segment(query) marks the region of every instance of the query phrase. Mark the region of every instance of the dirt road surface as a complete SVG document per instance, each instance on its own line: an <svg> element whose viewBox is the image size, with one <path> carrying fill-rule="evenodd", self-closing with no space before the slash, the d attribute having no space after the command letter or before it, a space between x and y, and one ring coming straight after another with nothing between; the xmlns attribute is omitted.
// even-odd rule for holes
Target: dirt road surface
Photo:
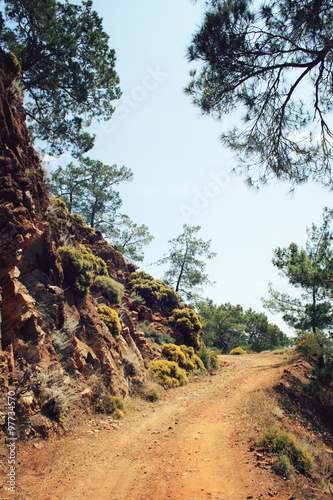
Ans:
<svg viewBox="0 0 333 500"><path fill-rule="evenodd" d="M275 476L272 471L258 468L253 452L249 451L249 444L241 433L245 415L244 401L248 395L262 389L271 387L283 372L284 359L282 355L252 355L248 356L223 356L223 365L215 376L201 378L185 387L169 390L159 402L151 403L135 400L129 413L121 423L110 422L106 416L84 425L70 435L50 443L43 443L35 447L23 445L19 451L20 466L18 472L16 493L7 493L2 489L5 498L44 500L199 500L203 499L222 500L264 499L275 498L282 500L291 498L290 493L280 488L283 480Z"/></svg>

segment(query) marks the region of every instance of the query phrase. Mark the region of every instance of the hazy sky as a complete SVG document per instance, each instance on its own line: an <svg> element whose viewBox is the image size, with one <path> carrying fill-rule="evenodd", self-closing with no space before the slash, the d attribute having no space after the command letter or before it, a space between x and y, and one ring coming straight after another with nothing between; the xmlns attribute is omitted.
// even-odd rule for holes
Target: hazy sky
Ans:
<svg viewBox="0 0 333 500"><path fill-rule="evenodd" d="M278 246L287 246L293 241L301 245L305 243L306 229L313 222L320 224L323 206L332 206L330 191L312 184L298 188L293 196L289 194L290 185L275 183L258 191L247 190L244 176L235 177L228 174L235 165L232 153L222 146L218 138L224 125L228 127L235 123L236 117L226 115L223 124L210 117L203 117L183 91L189 80L190 65L186 62L186 48L202 18L205 2L199 2L195 5L189 0L94 0L94 8L103 19L104 30L110 35L110 46L115 49L117 58L116 69L119 75L123 97L117 103L117 110L111 122L93 126L98 141L90 156L107 164L127 165L134 173L134 182L119 187L123 202L122 212L127 214L138 224L146 224L156 239L146 249L146 260L140 267L157 278L162 278L163 268L147 264L159 259L168 249L168 240L181 234L183 223L201 226L200 236L205 240L212 239L211 249L218 255L206 265L210 278L216 282L215 286L205 288L205 296L213 299L217 304L229 302L262 311L261 297L267 297L269 280L281 290L286 281L279 277L271 262L274 250ZM268 314L270 320L287 330L282 320Z"/></svg>

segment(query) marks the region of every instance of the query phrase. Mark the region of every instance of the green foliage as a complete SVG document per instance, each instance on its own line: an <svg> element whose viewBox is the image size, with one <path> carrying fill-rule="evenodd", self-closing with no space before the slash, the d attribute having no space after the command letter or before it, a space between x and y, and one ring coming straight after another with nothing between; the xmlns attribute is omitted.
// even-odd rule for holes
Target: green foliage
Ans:
<svg viewBox="0 0 333 500"><path fill-rule="evenodd" d="M147 226L143 224L140 226L132 221L128 216L122 214L115 218L114 223L107 228L106 229L105 234L108 240L114 246L125 256L125 258L131 262L142 262L144 258L142 248L150 243L155 238L149 232L149 230Z"/></svg>
<svg viewBox="0 0 333 500"><path fill-rule="evenodd" d="M186 345L194 347L195 349L199 348L200 343L199 340L199 332L202 327L199 316L195 313L194 309L189 307L185 307L182 309L173 309L172 314L168 319L170 326L179 332L184 337L184 341Z"/></svg>
<svg viewBox="0 0 333 500"><path fill-rule="evenodd" d="M333 15L331 0L272 0L268 3L233 0L211 0L201 26L195 34L188 50L189 62L197 61L201 68L190 72L191 80L185 91L202 112L222 120L229 113L242 111L244 120L236 120L240 125L222 133L222 142L239 155L239 166L247 174L250 185L265 184L271 177L300 184L310 178L332 187L331 164L332 132L326 116L332 112L333 90L327 87L327 82L333 71L332 43ZM236 123L231 117L228 123Z"/></svg>
<svg viewBox="0 0 333 500"><path fill-rule="evenodd" d="M122 327L119 318L118 313L113 309L102 303L99 307L100 312L100 316L102 320L107 326L110 332L116 340L120 335L122 330Z"/></svg>
<svg viewBox="0 0 333 500"><path fill-rule="evenodd" d="M167 343L172 343L173 340L171 336L168 332L169 331L161 331L156 329L149 326L150 324L149 322L145 320L145 321L139 323L138 328L138 330L144 333L146 337L150 339L152 341L160 345L163 345Z"/></svg>
<svg viewBox="0 0 333 500"><path fill-rule="evenodd" d="M144 397L147 401L151 402L155 402L159 400L161 396L157 390L150 390L145 392Z"/></svg>
<svg viewBox="0 0 333 500"><path fill-rule="evenodd" d="M318 358L323 355L325 336L322 331L312 333L314 332L301 332L296 342L296 351L311 356Z"/></svg>
<svg viewBox="0 0 333 500"><path fill-rule="evenodd" d="M241 345L237 347L241 349L247 354L252 354L256 352L253 350L251 345ZM262 350L261 352L263 352Z"/></svg>
<svg viewBox="0 0 333 500"><path fill-rule="evenodd" d="M247 346L246 351L249 347L257 352L289 344L289 339L277 326L269 323L266 315L262 313L256 313L251 308L244 312L243 308L239 304L235 306L229 303L222 304L218 306L213 303L209 298L197 304L198 311L202 319L203 329L203 340L206 346L220 349L224 354L238 346Z"/></svg>
<svg viewBox="0 0 333 500"><path fill-rule="evenodd" d="M149 308L165 311L171 310L178 306L180 301L178 294L163 282L163 281L155 279L144 271L139 271L131 274L131 279L133 283L132 292L142 297Z"/></svg>
<svg viewBox="0 0 333 500"><path fill-rule="evenodd" d="M193 347L189 347L184 345L179 346L171 343L163 345L162 353L169 361L173 361L177 363L181 367L189 371L198 371L201 373L206 373L205 367L202 361L194 352Z"/></svg>
<svg viewBox="0 0 333 500"><path fill-rule="evenodd" d="M142 247L150 242L153 238L145 225L138 226L127 216L118 212L122 204L119 194L114 188L121 183L130 181L134 178L131 170L123 166L111 165L106 165L101 162L81 157L75 162L69 163L66 167L60 166L50 174L47 180L48 189L54 195L65 201L71 214L75 209L78 214L73 214L72 218L88 229L86 222L88 220L93 232L94 228L102 232L105 238L122 252L126 258L132 261L143 261Z"/></svg>
<svg viewBox="0 0 333 500"><path fill-rule="evenodd" d="M75 292L81 295L87 295L89 292L94 280L94 276L99 275L108 276L106 264L104 260L92 254L92 251L83 245L80 245L80 250L73 247L65 246L58 248L58 252L61 257L64 271L66 278Z"/></svg>
<svg viewBox="0 0 333 500"><path fill-rule="evenodd" d="M185 363L185 367L188 371L195 370L193 371L198 371L201 373L206 373L206 369L203 362L200 357L195 354L194 352L194 348L185 345L181 345L180 347L181 351L185 354L186 359Z"/></svg>
<svg viewBox="0 0 333 500"><path fill-rule="evenodd" d="M264 302L264 306L272 312L282 313L284 319L290 326L300 330L311 330L315 333L318 329L331 331L333 324L332 290L333 274L331 263L333 259L333 251L332 247L333 233L330 228L333 217L333 210L325 208L323 212L323 222L320 228L313 224L311 228L307 228L307 240L304 248L299 248L295 243L291 243L288 248L276 248L273 263L283 277L287 278L289 283L297 289L301 290L301 297L294 298L288 294L275 291L270 284L270 299Z"/></svg>
<svg viewBox="0 0 333 500"><path fill-rule="evenodd" d="M210 355L208 350L205 345L201 345L203 346L199 348L198 355L202 361L206 369L210 368L209 367Z"/></svg>
<svg viewBox="0 0 333 500"><path fill-rule="evenodd" d="M275 454L282 454L286 456L297 470L304 474L308 474L313 467L313 461L309 454L304 450L293 435L277 429L273 428L267 430L263 436L257 441L257 444L260 448L267 449Z"/></svg>
<svg viewBox="0 0 333 500"><path fill-rule="evenodd" d="M212 372L218 369L219 365L219 360L218 355L216 352L212 351L210 354L209 361L209 371Z"/></svg>
<svg viewBox="0 0 333 500"><path fill-rule="evenodd" d="M133 306L145 305L145 301L140 295L135 292L131 292L130 296Z"/></svg>
<svg viewBox="0 0 333 500"><path fill-rule="evenodd" d="M83 226L86 226L86 222L84 217L76 213L72 214L71 213L71 218L72 217L74 221Z"/></svg>
<svg viewBox="0 0 333 500"><path fill-rule="evenodd" d="M10 51L9 53L5 53L5 59L8 66L12 73L19 79L21 78L21 73L22 69L20 64L16 56L13 52Z"/></svg>
<svg viewBox="0 0 333 500"><path fill-rule="evenodd" d="M218 354L214 351L209 351L204 344L198 351L198 356L201 360L205 368L209 373L213 373L214 372L218 369L219 365L219 361Z"/></svg>
<svg viewBox="0 0 333 500"><path fill-rule="evenodd" d="M59 198L51 198L50 202L63 210L67 213L69 213L68 209L65 202Z"/></svg>
<svg viewBox="0 0 333 500"><path fill-rule="evenodd" d="M111 415L115 418L120 419L124 417L125 413L125 405L123 400L119 397L106 395L107 394L101 394L97 400L95 406L97 412L106 414Z"/></svg>
<svg viewBox="0 0 333 500"><path fill-rule="evenodd" d="M185 367L186 365L186 357L184 353L181 349L181 347L170 343L171 344L166 344L163 346L162 353L169 361L173 361L177 363L179 365Z"/></svg>
<svg viewBox="0 0 333 500"><path fill-rule="evenodd" d="M286 478L288 478L290 474L291 464L289 459L287 455L283 453L279 453L275 458L275 462L272 467L275 472L280 475Z"/></svg>
<svg viewBox="0 0 333 500"><path fill-rule="evenodd" d="M312 357L316 360L317 364L313 371L314 379L307 388L307 392L316 392L319 386L327 386L333 381L333 340L327 337L322 331L319 331L314 333L310 332L301 332L296 342L296 351Z"/></svg>
<svg viewBox="0 0 333 500"><path fill-rule="evenodd" d="M90 260L93 265L93 267L95 274L103 276L108 276L107 265L105 261L99 257L94 255L90 249L86 247L82 244L80 244L80 248L82 253L87 260Z"/></svg>
<svg viewBox="0 0 333 500"><path fill-rule="evenodd" d="M58 252L61 257L64 271L66 278L69 282L74 292L78 293L80 295L87 295L94 280L93 265L92 261L85 256L82 252L72 247L63 246L58 248Z"/></svg>
<svg viewBox="0 0 333 500"><path fill-rule="evenodd" d="M238 347L234 349L228 354L233 355L243 355L248 353L240 347Z"/></svg>
<svg viewBox="0 0 333 500"><path fill-rule="evenodd" d="M213 284L208 278L204 271L206 266L205 262L198 257L203 257L209 260L217 255L214 253L210 252L210 247L211 241L205 242L200 238L198 238L194 235L202 228L200 226L192 227L185 224L183 227L183 233L176 238L168 241L171 247L170 252L157 262L157 264L168 264L169 268L164 275L164 281L170 286L174 286L176 291L189 300L196 300L201 289L199 287L204 284Z"/></svg>
<svg viewBox="0 0 333 500"><path fill-rule="evenodd" d="M32 136L47 143L47 151L53 155L59 155L70 148L75 156L86 152L93 147L94 139L86 130L94 120L110 119L114 111L112 101L120 97L119 78L115 71L115 52L109 48L109 36L103 31L102 20L92 8L92 0L87 0L77 4L52 0L5 0L5 14L6 22L0 31L0 46L15 54L22 69L22 81L26 94L26 110Z"/></svg>
<svg viewBox="0 0 333 500"><path fill-rule="evenodd" d="M166 388L170 388L182 386L186 385L190 382L186 374L185 370L181 369L177 363L172 361L160 360L156 360L149 363L148 368L149 373L152 378Z"/></svg>
<svg viewBox="0 0 333 500"><path fill-rule="evenodd" d="M72 162L65 167L60 166L52 173L48 180L48 185L50 192L54 195L63 199L68 205L70 212L74 210L89 222L90 227L95 228L101 231L107 236L110 229L114 227L115 219L115 215L122 203L118 192L113 188L123 182L129 182L133 179L133 175L132 171L124 166L120 167L116 165L105 165L101 161L95 160L85 157L79 157L76 163Z"/></svg>
<svg viewBox="0 0 333 500"><path fill-rule="evenodd" d="M112 304L119 304L121 300L121 297L124 291L124 286L120 283L117 282L108 276L97 276L95 279L95 285L99 290L102 295Z"/></svg>

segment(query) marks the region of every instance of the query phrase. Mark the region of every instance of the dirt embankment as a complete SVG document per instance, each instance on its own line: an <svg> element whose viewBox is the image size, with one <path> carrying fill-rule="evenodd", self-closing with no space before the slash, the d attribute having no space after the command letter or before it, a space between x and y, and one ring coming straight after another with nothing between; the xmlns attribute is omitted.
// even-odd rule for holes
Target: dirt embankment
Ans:
<svg viewBox="0 0 333 500"><path fill-rule="evenodd" d="M287 418L275 403L264 404L261 396L279 380L285 368L286 358L280 355L253 355L239 357L223 356L223 365L216 376L199 379L185 387L168 391L158 403L146 403L138 399L130 401L130 410L124 421L113 423L106 416L86 423L74 433L55 442L38 444L38 448L22 444L19 452L18 487L15 495L4 492L3 498L14 498L18 500L83 500L193 500L210 499L221 500L264 499L275 498L285 500L310 498L321 499L330 497L305 487L301 488L296 479L286 481L273 473L270 464L251 447L251 438L261 430L254 412L267 413L266 419L282 419ZM303 491L309 491L310 497Z"/></svg>

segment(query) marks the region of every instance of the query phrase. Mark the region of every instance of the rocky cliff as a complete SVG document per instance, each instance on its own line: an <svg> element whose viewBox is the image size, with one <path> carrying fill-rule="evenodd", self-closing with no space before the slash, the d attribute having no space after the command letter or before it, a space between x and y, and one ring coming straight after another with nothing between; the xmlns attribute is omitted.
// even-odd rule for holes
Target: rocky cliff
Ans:
<svg viewBox="0 0 333 500"><path fill-rule="evenodd" d="M165 320L142 305L134 307L126 290L130 288L130 275L135 266L126 263L121 253L106 242L100 233L85 227L59 207L50 202L44 180L44 174L37 154L31 145L25 122L25 115L15 69L6 55L0 52L0 303L1 307L0 326L0 386L3 399L9 387L16 392L20 436L46 435L65 426L72 409L89 405L95 394L105 391L110 394L127 395L147 379L147 363L155 354L145 336L137 330L138 321L145 319L166 325ZM121 304L113 306L96 290L84 295L76 294L68 284L58 251L61 244L76 248L82 245L106 262L108 275L126 288ZM116 309L122 321L121 335L116 339L98 314L101 302Z"/></svg>

